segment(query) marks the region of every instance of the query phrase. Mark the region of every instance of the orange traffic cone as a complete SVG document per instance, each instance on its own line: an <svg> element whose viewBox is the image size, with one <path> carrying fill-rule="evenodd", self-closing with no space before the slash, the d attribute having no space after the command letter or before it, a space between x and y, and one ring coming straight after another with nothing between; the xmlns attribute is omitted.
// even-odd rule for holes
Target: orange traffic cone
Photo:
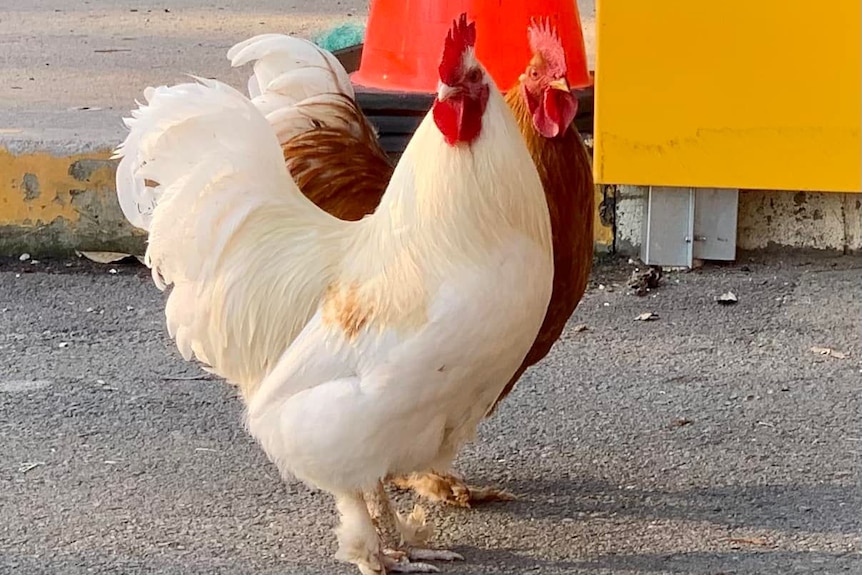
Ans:
<svg viewBox="0 0 862 575"><path fill-rule="evenodd" d="M431 93L436 91L438 80L437 69L442 52L443 41L454 19L465 11L468 19L476 21L477 31L476 53L501 90L510 88L524 71L531 56L527 33L532 18L546 18L556 28L565 49L569 83L572 88L582 88L591 85L578 9L575 0L457 0L372 0L360 68L352 77L353 82L362 87L390 91Z"/></svg>

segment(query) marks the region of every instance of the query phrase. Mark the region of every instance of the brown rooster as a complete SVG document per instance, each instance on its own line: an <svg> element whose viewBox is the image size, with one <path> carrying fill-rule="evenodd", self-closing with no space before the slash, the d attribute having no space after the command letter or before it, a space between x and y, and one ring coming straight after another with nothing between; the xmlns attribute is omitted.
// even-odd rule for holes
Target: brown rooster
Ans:
<svg viewBox="0 0 862 575"><path fill-rule="evenodd" d="M557 35L548 25L536 23L529 30L530 44L534 55L518 85L509 90L504 98L514 113L543 183L552 221L555 274L553 293L544 322L535 342L519 370L509 382L491 412L508 393L525 370L545 357L559 337L585 291L592 265L593 244L594 189L590 156L573 122L576 115L578 100L570 93L566 80L566 66L563 48Z"/></svg>
<svg viewBox="0 0 862 575"><path fill-rule="evenodd" d="M506 93L505 100L513 111L543 184L551 217L555 270L552 297L540 332L522 364L487 415L493 413L501 400L506 397L525 370L544 358L558 339L584 292L592 266L594 194L590 157L574 124L578 102L567 85L564 49L556 33L547 23L534 22L527 31L533 56L519 82ZM346 73L327 52L326 71L332 77L322 82L318 95L305 99L287 98L294 109L303 108L302 122L297 123L292 111L288 129L277 129L287 165L302 192L318 206L336 217L347 220L359 220L376 209L392 174L393 164L379 144L375 131L357 105ZM422 497L462 507L488 501L513 499L512 494L496 488L469 486L456 476L429 471L391 480L399 488L412 489ZM273 75L272 64L267 68L267 53L258 53L255 71L263 91L261 107L272 106L273 96L267 97L266 84Z"/></svg>

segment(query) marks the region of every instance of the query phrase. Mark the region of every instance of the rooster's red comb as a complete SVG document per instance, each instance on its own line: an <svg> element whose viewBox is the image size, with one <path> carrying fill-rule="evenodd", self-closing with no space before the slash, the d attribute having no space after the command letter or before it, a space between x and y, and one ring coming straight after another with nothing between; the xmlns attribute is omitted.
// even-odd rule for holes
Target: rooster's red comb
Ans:
<svg viewBox="0 0 862 575"><path fill-rule="evenodd" d="M463 54L467 49L475 46L476 36L475 21L468 24L466 13L462 13L457 21L454 21L445 41L443 54L439 68L440 79L444 84L453 85L457 82Z"/></svg>
<svg viewBox="0 0 862 575"><path fill-rule="evenodd" d="M567 70L564 50L560 39L555 29L547 19L536 20L532 19L528 30L528 34L530 47L533 53L540 56L545 62L549 70L559 75L564 75Z"/></svg>

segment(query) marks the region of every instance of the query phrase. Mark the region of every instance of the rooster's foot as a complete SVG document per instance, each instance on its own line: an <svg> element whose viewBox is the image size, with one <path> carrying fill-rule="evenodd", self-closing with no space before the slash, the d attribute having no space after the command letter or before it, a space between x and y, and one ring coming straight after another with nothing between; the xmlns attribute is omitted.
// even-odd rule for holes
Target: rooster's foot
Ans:
<svg viewBox="0 0 862 575"><path fill-rule="evenodd" d="M383 561L387 573L435 573L440 571L436 566L427 563L419 562L415 562L410 559L407 552L398 550L383 550Z"/></svg>
<svg viewBox="0 0 862 575"><path fill-rule="evenodd" d="M408 476L397 477L392 480L393 484L400 489L407 490L411 489L419 496L435 502L442 502L456 507L469 508L474 505L497 501L509 501L517 499L515 495L505 490L493 487L481 487L469 486L462 480L451 474L440 474L431 472L415 473Z"/></svg>
<svg viewBox="0 0 862 575"><path fill-rule="evenodd" d="M410 548L406 551L408 559L415 561L440 561L444 562L463 561L464 557L458 553L449 550L422 548Z"/></svg>
<svg viewBox="0 0 862 575"><path fill-rule="evenodd" d="M441 571L437 567L424 561L442 561L451 562L465 559L460 554L447 550L416 548L408 548L404 550L384 550L383 559L387 572L396 573L435 573Z"/></svg>
<svg viewBox="0 0 862 575"><path fill-rule="evenodd" d="M406 552L391 550L384 550L383 555L383 562L387 573L433 573L440 572L438 568L431 564L411 561Z"/></svg>

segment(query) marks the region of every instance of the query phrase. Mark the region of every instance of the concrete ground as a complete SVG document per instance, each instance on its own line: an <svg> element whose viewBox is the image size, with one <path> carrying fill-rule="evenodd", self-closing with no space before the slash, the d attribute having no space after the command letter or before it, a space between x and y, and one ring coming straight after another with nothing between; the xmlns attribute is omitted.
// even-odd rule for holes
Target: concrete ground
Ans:
<svg viewBox="0 0 862 575"><path fill-rule="evenodd" d="M862 495L860 488L862 357L862 258L741 259L737 265L666 274L660 287L644 297L626 294L625 284L632 266L619 262L602 263L568 330L547 359L528 373L456 466L474 482L495 482L521 495L520 501L467 511L430 506L440 543L464 554L466 562L442 567L451 574L760 575L862 573ZM0 574L350 574L356 571L333 560L335 515L330 498L293 481L286 484L241 427L241 406L232 389L181 360L164 330L163 298L140 265L9 261L0 264ZM721 306L713 298L729 290L739 296L737 305ZM644 311L658 314L656 321L633 321Z"/></svg>
<svg viewBox="0 0 862 575"><path fill-rule="evenodd" d="M276 32L308 36L344 22L363 22L367 16L368 0L172 0L160 3L135 0L91 0L73 3L63 0L5 0L0 10L0 146L15 152L46 151L58 154L74 154L115 147L125 133L119 118L128 113L146 86L187 81L186 73L216 78L244 88L248 70L232 71L224 54L232 44L259 33ZM594 62L594 0L579 0L590 60Z"/></svg>

